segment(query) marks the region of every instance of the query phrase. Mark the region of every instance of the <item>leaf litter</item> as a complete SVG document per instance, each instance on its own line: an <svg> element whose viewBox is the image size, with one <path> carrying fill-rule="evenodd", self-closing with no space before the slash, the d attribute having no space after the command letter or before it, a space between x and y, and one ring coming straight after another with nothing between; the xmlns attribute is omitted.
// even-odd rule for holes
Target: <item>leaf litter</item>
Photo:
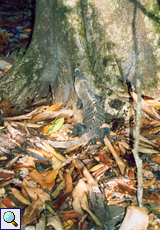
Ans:
<svg viewBox="0 0 160 230"><path fill-rule="evenodd" d="M1 158L0 161L1 167L0 176L1 174L0 187L3 190L1 194L1 207L18 207L22 208L22 226L24 229L28 226L36 226L41 223L44 229L48 229L52 227L55 229L89 229L93 226L103 229L105 222L97 212L96 207L99 213L112 209L123 208L123 215L118 219L114 212L110 210L110 218L115 219L114 224L107 222L111 229L141 229L142 219L143 219L143 229L155 229L159 227L160 183L160 155L159 146L160 146L159 135L155 136L155 129L160 126L157 116L150 118L145 116L141 120L141 135L139 147L139 152L140 156L143 160L143 184L144 188L143 197L143 201L146 207L142 209L138 208L136 196L137 192L137 177L136 165L132 153L131 142L134 147L134 133L130 137L127 123L118 130L114 129L111 134L120 136L112 143L106 136L104 140L105 145L97 144L92 149L90 145L84 143L74 149L66 151L54 148L45 141L45 139L56 140L65 132L67 136L65 140L71 139L68 135L73 127L72 120L73 110L65 109L58 105L44 106L35 105L28 113L22 111L19 117L19 112L11 117L7 117L3 116L3 129L0 129L0 138L4 137L6 142L1 142L0 147ZM137 220L137 225L130 225L135 217ZM52 137L52 131L59 134ZM51 132L46 135L47 127ZM5 109L5 102L1 103ZM56 130L50 128L53 123L52 128L56 127ZM12 142L12 147L7 144ZM63 128L68 124L68 128Z"/></svg>
<svg viewBox="0 0 160 230"><path fill-rule="evenodd" d="M121 229L119 230L144 229L152 230L160 228L160 196L159 192L160 188L160 139L159 135L160 129L160 117L158 109L160 108L160 98L155 98L148 99L147 97L142 99L142 109L148 116L141 118L141 131L139 147L139 154L143 162L143 201L146 208L139 208L137 202L137 171L132 152L135 142L135 126L133 117L132 125L133 131L131 137L130 126L131 117L122 124L120 120L113 118L109 121L112 125L112 132L109 138L119 136L113 143L107 138L104 139L105 145L99 144L92 146L84 143L66 150L55 149L44 140L64 141L71 139L68 135L72 130L75 123L71 118L74 112L68 109L62 108L63 102L51 105L52 98L33 102L28 98L28 107L22 110L18 109L19 105L14 104L7 98L0 102L0 107L2 114L0 115L0 201L1 208L22 208L22 226L23 230L35 229L74 229L89 229L96 226L100 229L103 227L110 230ZM0 77L4 75L25 53L29 37L32 33L31 23L26 22L25 29L18 25L20 21L25 25L24 21L21 17L22 13L16 9L21 6L13 2L13 9L16 12L12 18L13 24L17 25L13 30L12 25L0 16L0 24L6 28L0 34L1 53L0 64ZM137 102L137 94L133 91L131 95L136 104ZM17 45L16 36L20 40L21 46ZM58 123L55 131L54 128L54 122ZM13 48L8 49L8 43ZM2 7L6 7L5 0ZM30 15L28 7L26 13ZM7 8L6 13L11 14ZM9 58L3 57L9 54ZM127 93L126 98L131 97ZM45 133L52 128L51 132ZM30 5L33 11L34 6ZM44 141L39 142L43 137Z"/></svg>

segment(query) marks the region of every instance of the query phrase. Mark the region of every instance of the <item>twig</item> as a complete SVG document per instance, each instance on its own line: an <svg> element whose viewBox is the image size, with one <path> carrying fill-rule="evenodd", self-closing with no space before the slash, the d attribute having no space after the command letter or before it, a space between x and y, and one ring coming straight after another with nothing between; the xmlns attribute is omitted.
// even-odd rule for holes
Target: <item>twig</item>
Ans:
<svg viewBox="0 0 160 230"><path fill-rule="evenodd" d="M137 177L138 185L137 194L137 198L139 206L140 207L144 206L143 205L143 180L142 165L142 161L138 154L139 141L140 135L140 131L141 113L141 82L138 78L137 81L137 92L138 96L137 107L136 126L135 137L135 146L133 150L132 150L136 164L137 168Z"/></svg>
<svg viewBox="0 0 160 230"><path fill-rule="evenodd" d="M116 161L122 175L124 175L125 167L126 167L124 163L120 157L118 155L114 149L111 143L107 137L105 135L104 142L107 147L108 147Z"/></svg>

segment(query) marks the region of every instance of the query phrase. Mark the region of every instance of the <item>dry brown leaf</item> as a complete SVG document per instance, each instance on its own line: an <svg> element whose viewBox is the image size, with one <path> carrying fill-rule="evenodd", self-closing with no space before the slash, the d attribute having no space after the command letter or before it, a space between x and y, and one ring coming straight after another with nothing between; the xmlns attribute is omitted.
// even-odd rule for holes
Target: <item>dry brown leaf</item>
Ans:
<svg viewBox="0 0 160 230"><path fill-rule="evenodd" d="M63 220L61 221L65 221L73 219L81 219L81 215L79 215L76 211L72 209L72 210L63 211L59 211L58 214L61 218Z"/></svg>
<svg viewBox="0 0 160 230"><path fill-rule="evenodd" d="M63 162L56 157L54 155L52 158L52 168L55 169L59 169L61 166Z"/></svg>
<svg viewBox="0 0 160 230"><path fill-rule="evenodd" d="M83 192L81 200L81 206L87 213L88 211L88 213L91 217L92 219L98 227L98 228L103 229L103 228L100 222L96 216L91 212L89 208L88 201L87 197L86 192Z"/></svg>
<svg viewBox="0 0 160 230"><path fill-rule="evenodd" d="M124 140L123 142L121 141L117 143L121 144L125 149L129 150L127 149L130 149L130 147Z"/></svg>
<svg viewBox="0 0 160 230"><path fill-rule="evenodd" d="M56 183L55 180L50 183L47 183L47 187L49 191L53 190L54 187Z"/></svg>
<svg viewBox="0 0 160 230"><path fill-rule="evenodd" d="M20 136L20 140L21 138L23 141L23 136L21 132L14 128L13 128L9 122L5 121L4 124L7 128L7 129L14 139L15 138L18 136Z"/></svg>
<svg viewBox="0 0 160 230"><path fill-rule="evenodd" d="M12 103L10 99L8 98L4 99L0 104L0 109L10 107L12 106Z"/></svg>
<svg viewBox="0 0 160 230"><path fill-rule="evenodd" d="M25 112L16 109L14 108L4 108L2 109L3 117L12 117L21 115Z"/></svg>
<svg viewBox="0 0 160 230"><path fill-rule="evenodd" d="M14 188L11 188L13 194L18 200L27 205L31 205L31 204L28 200L24 198L22 194L21 195L20 191Z"/></svg>
<svg viewBox="0 0 160 230"><path fill-rule="evenodd" d="M45 181L46 183L50 183L54 181L56 178L59 170L58 169L54 169L56 170L53 170L45 176Z"/></svg>
<svg viewBox="0 0 160 230"><path fill-rule="evenodd" d="M39 192L39 188L27 188L26 186L25 189L27 192L30 198L35 201L35 199L36 201L38 197L37 194L37 189L38 189ZM42 191L42 190L41 189L41 191Z"/></svg>
<svg viewBox="0 0 160 230"><path fill-rule="evenodd" d="M22 120L26 120L33 119L31 118L37 114L41 113L46 107L47 106L42 106L38 108L37 108L29 113L25 115L18 116L12 117L8 117L4 119L7 120L12 121L17 120L15 121ZM27 124L25 125L30 125L28 124Z"/></svg>
<svg viewBox="0 0 160 230"><path fill-rule="evenodd" d="M149 105L149 106L159 109L160 107L160 101L156 100L146 100Z"/></svg>
<svg viewBox="0 0 160 230"><path fill-rule="evenodd" d="M105 165L101 168L100 168L92 173L92 175L96 178L101 176L105 174L104 173L109 169L109 166Z"/></svg>
<svg viewBox="0 0 160 230"><path fill-rule="evenodd" d="M49 119L64 117L70 117L72 116L74 112L72 110L66 109L61 109L58 111L52 111L54 110L49 111L45 111L35 116L34 116L32 120L30 120L30 123L35 123L41 121L43 121Z"/></svg>
<svg viewBox="0 0 160 230"><path fill-rule="evenodd" d="M50 138L56 139L56 141L68 141L69 139L68 132L61 130L59 131L54 132L56 133L51 133L50 136ZM62 128L63 130L63 125Z"/></svg>
<svg viewBox="0 0 160 230"><path fill-rule="evenodd" d="M156 153L160 153L160 151L158 151L154 149L148 148L141 146L138 147L138 152L146 153L147 155L147 153L150 154Z"/></svg>
<svg viewBox="0 0 160 230"><path fill-rule="evenodd" d="M153 157L152 159L151 157L151 161L156 162L154 163L160 164L160 157Z"/></svg>
<svg viewBox="0 0 160 230"><path fill-rule="evenodd" d="M74 160L75 166L76 167L80 170L81 170L83 174L87 180L88 183L92 186L97 187L98 190L98 184L97 183L89 172L88 170L80 160L76 159Z"/></svg>
<svg viewBox="0 0 160 230"><path fill-rule="evenodd" d="M43 176L39 173L36 171L31 171L33 172L29 172L28 175L37 183L41 186L44 191L47 187L46 183L47 182L43 181Z"/></svg>
<svg viewBox="0 0 160 230"><path fill-rule="evenodd" d="M45 216L42 212L42 217L40 218L38 223L36 225L36 230L45 230Z"/></svg>
<svg viewBox="0 0 160 230"><path fill-rule="evenodd" d="M141 99L141 107L144 112L145 112L151 117L157 120L160 120L160 116L159 115L154 109L155 108L151 108L147 102L142 98ZM137 99L138 97L136 93L134 92L130 92L131 95L135 103L137 104Z"/></svg>
<svg viewBox="0 0 160 230"><path fill-rule="evenodd" d="M4 205L8 208L16 208L17 206L15 204L10 198L6 197L5 197L3 201Z"/></svg>
<svg viewBox="0 0 160 230"><path fill-rule="evenodd" d="M67 195L70 191L71 193L73 189L72 181L72 178L70 174L65 174L65 192Z"/></svg>
<svg viewBox="0 0 160 230"><path fill-rule="evenodd" d="M45 141L43 141L43 144L45 147L50 153L61 161L62 161L62 162L66 160L66 158L61 155L62 154L57 153L55 149Z"/></svg>
<svg viewBox="0 0 160 230"><path fill-rule="evenodd" d="M82 209L81 204L81 200L83 195L83 191L84 192L88 193L88 189L86 184L81 178L78 183L74 189L72 193L73 199L73 204L72 204L75 211L81 215L82 216L84 215L84 211Z"/></svg>
<svg viewBox="0 0 160 230"><path fill-rule="evenodd" d="M37 154L39 156L44 157L44 155L41 151L31 148L27 148L27 151Z"/></svg>
<svg viewBox="0 0 160 230"><path fill-rule="evenodd" d="M43 149L41 148L36 147L36 151L37 150L44 155L47 159L51 159L52 158L52 154L51 154Z"/></svg>
<svg viewBox="0 0 160 230"><path fill-rule="evenodd" d="M54 227L55 230L63 230L63 226L61 222L59 217L57 216L52 216L48 218L47 222L47 226L50 226Z"/></svg>
<svg viewBox="0 0 160 230"><path fill-rule="evenodd" d="M113 147L112 146L108 138L105 136L104 141L105 144L110 150L118 165L122 175L124 175L124 172L126 167L122 160L121 159L117 154Z"/></svg>
<svg viewBox="0 0 160 230"><path fill-rule="evenodd" d="M141 208L133 206L128 206L126 214L121 226L119 230L146 230L148 226L149 220L148 214L146 209L143 207Z"/></svg>
<svg viewBox="0 0 160 230"><path fill-rule="evenodd" d="M150 182L143 183L143 187L147 187L150 186L155 183L156 179L157 178L154 178L149 181Z"/></svg>
<svg viewBox="0 0 160 230"><path fill-rule="evenodd" d="M40 211L42 211L43 203L41 199L38 199L34 204L29 206L26 208L25 209L23 216L22 214L21 223L21 228L25 227L26 225L30 225L29 224L34 222L37 221L37 210L38 212L40 208Z"/></svg>
<svg viewBox="0 0 160 230"><path fill-rule="evenodd" d="M34 167L35 169L35 164L33 158L27 155L25 156L22 157L24 158L19 159L18 163L24 163Z"/></svg>
<svg viewBox="0 0 160 230"><path fill-rule="evenodd" d="M140 136L140 141L142 141L150 145L155 146L157 145L155 144L151 141L141 135ZM128 128L126 128L125 131L131 135L132 135L133 138L135 138L135 129L130 130L132 129Z"/></svg>
<svg viewBox="0 0 160 230"><path fill-rule="evenodd" d="M51 125L52 124L47 124L49 125L44 126L42 130L42 133L44 136L46 132Z"/></svg>
<svg viewBox="0 0 160 230"><path fill-rule="evenodd" d="M22 155L20 155L13 158L13 159L6 164L6 168L9 169L13 166Z"/></svg>
<svg viewBox="0 0 160 230"><path fill-rule="evenodd" d="M22 192L24 196L28 201L30 197L29 196L27 192L24 188L22 188Z"/></svg>
<svg viewBox="0 0 160 230"><path fill-rule="evenodd" d="M55 198L59 195L60 191L61 190L65 188L65 180L63 180L57 187L52 194L52 197ZM71 167L68 173L69 174L71 175L73 172L74 170L74 166L72 169Z"/></svg>
<svg viewBox="0 0 160 230"><path fill-rule="evenodd" d="M89 169L89 172L93 172L103 167L104 165L105 164L102 163L98 164Z"/></svg>
<svg viewBox="0 0 160 230"><path fill-rule="evenodd" d="M24 178L23 181L23 185L28 187L29 188L37 188L38 186L34 180L29 180L29 181Z"/></svg>

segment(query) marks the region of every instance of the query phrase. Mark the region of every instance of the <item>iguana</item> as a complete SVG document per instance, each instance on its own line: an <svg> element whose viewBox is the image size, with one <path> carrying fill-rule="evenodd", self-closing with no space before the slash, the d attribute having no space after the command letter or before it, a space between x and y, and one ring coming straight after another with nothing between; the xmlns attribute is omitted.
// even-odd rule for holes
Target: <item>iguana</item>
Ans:
<svg viewBox="0 0 160 230"><path fill-rule="evenodd" d="M68 148L90 140L96 138L100 138L103 142L104 135L109 136L110 130L109 128L105 128L99 129L99 127L103 124L105 117L104 109L102 107L96 96L95 92L92 89L87 79L85 78L80 70L76 68L75 71L75 82L74 84L76 93L81 100L83 104L83 114L82 112L84 129L85 133L83 134L79 137L72 140L66 141L55 141L47 140L47 142L56 148ZM74 127L72 136L78 135L78 131L84 130L81 124L78 124Z"/></svg>

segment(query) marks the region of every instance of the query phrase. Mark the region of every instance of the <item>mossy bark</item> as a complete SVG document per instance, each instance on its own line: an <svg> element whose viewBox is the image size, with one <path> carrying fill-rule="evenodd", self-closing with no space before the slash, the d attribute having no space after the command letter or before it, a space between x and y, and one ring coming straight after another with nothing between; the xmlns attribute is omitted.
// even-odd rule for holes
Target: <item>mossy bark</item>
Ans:
<svg viewBox="0 0 160 230"><path fill-rule="evenodd" d="M56 100L68 101L73 95L74 90L73 83L73 72L76 65L76 45L74 41L74 37L72 35L72 28L70 27L67 15L71 13L73 9L70 7L64 5L62 0L57 1L43 0L38 0L36 6L36 17L32 41L25 55L21 61L15 64L15 65L1 80L0 89L0 93L4 98L8 97L12 99L12 101L20 103L26 103L27 97L32 98L39 98L45 96L47 87L50 85L52 89L53 95Z"/></svg>

